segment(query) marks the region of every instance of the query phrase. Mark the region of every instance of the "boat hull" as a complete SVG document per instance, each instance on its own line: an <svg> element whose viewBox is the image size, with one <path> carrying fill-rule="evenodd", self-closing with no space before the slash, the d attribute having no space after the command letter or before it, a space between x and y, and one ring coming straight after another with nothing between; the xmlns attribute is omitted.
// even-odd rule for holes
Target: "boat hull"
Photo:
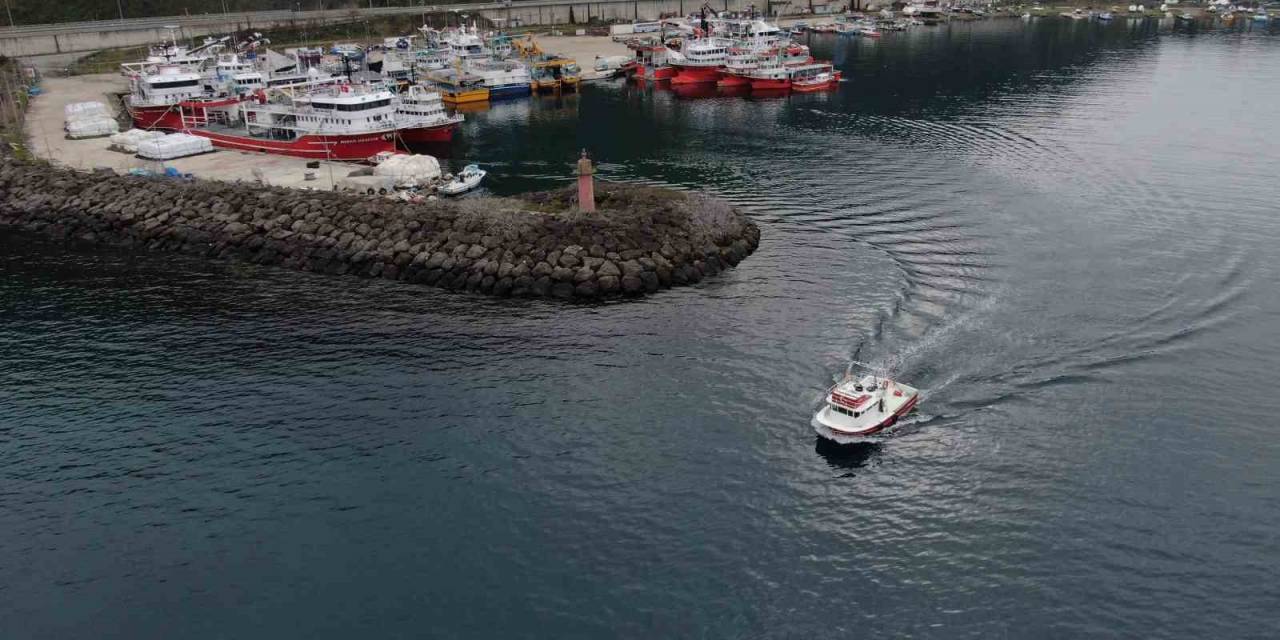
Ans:
<svg viewBox="0 0 1280 640"><path fill-rule="evenodd" d="M751 87L753 90L774 91L780 91L789 89L791 85L790 79L751 79Z"/></svg>
<svg viewBox="0 0 1280 640"><path fill-rule="evenodd" d="M642 65L637 67L633 77L642 80L669 80L675 77L676 73L676 69L670 65L656 66L648 66Z"/></svg>
<svg viewBox="0 0 1280 640"><path fill-rule="evenodd" d="M444 103L453 105L482 102L487 102L490 98L490 92L488 88L481 89L451 92L441 92L441 98Z"/></svg>
<svg viewBox="0 0 1280 640"><path fill-rule="evenodd" d="M242 98L210 98L204 99L186 100L174 105L139 107L133 107L126 102L126 109L132 120L135 128L153 130L181 131L195 124L202 124L207 121L207 113L209 109L226 107L238 104ZM185 120L194 116L195 121ZM199 120L206 117L204 121Z"/></svg>
<svg viewBox="0 0 1280 640"><path fill-rule="evenodd" d="M181 111L177 105L138 107L125 105L135 128L147 130L165 130L176 131L182 129L182 122Z"/></svg>
<svg viewBox="0 0 1280 640"><path fill-rule="evenodd" d="M193 128L183 132L210 139L215 147L238 151L267 153L315 159L363 161L381 152L395 151L394 137L391 132L343 136L306 135L294 140L274 140L227 132Z"/></svg>
<svg viewBox="0 0 1280 640"><path fill-rule="evenodd" d="M826 82L816 83L792 83L791 90L802 93L828 91L834 89L838 86L838 80L831 80Z"/></svg>
<svg viewBox="0 0 1280 640"><path fill-rule="evenodd" d="M720 67L673 65L675 70L675 75L671 80L672 84L684 84L715 83L720 79L722 72Z"/></svg>
<svg viewBox="0 0 1280 640"><path fill-rule="evenodd" d="M489 99L494 100L529 96L532 92L531 84L526 83L518 84L489 87Z"/></svg>
<svg viewBox="0 0 1280 640"><path fill-rule="evenodd" d="M725 73L717 82L717 86L724 88L745 87L751 87L751 81L747 78L729 73Z"/></svg>
<svg viewBox="0 0 1280 640"><path fill-rule="evenodd" d="M821 81L813 81L793 80L791 84L791 90L797 92L816 92L833 90L837 88L841 79L841 74L838 71L829 78Z"/></svg>
<svg viewBox="0 0 1280 640"><path fill-rule="evenodd" d="M445 142L451 141L459 125L451 123L451 124L428 127L421 127L407 128L397 131L396 135L399 140L406 143L422 143Z"/></svg>

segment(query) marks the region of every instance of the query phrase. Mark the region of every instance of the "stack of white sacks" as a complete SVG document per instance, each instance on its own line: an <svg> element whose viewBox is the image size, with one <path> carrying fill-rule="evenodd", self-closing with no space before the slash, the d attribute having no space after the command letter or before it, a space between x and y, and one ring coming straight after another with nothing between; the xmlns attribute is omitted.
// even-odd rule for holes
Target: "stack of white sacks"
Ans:
<svg viewBox="0 0 1280 640"><path fill-rule="evenodd" d="M156 160L167 160L185 157L214 151L210 139L183 133L177 133L140 141L137 145L137 155L142 158Z"/></svg>
<svg viewBox="0 0 1280 640"><path fill-rule="evenodd" d="M79 139L106 136L114 134L120 130L118 124L104 104L100 102L83 102L69 104L64 107L65 127L68 138Z"/></svg>
<svg viewBox="0 0 1280 640"><path fill-rule="evenodd" d="M141 142L152 139L161 138L165 136L164 132L138 129L129 129L127 131L115 134L110 137L110 148L119 151L135 155L138 151L138 146Z"/></svg>
<svg viewBox="0 0 1280 640"><path fill-rule="evenodd" d="M394 179L395 187L412 187L423 186L440 177L441 173L440 165L434 157L427 155L416 155L397 154L378 164L374 169L374 174Z"/></svg>

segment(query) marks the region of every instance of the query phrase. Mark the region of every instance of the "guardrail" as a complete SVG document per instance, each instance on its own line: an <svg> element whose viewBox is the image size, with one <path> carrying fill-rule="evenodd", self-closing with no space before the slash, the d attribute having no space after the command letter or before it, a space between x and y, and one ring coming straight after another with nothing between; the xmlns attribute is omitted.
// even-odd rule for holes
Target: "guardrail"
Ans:
<svg viewBox="0 0 1280 640"><path fill-rule="evenodd" d="M361 8L300 11L285 10L208 14L88 21L0 27L0 38L7 37L33 36L92 31L100 32L148 29L159 29L167 27L203 26L236 23L299 21L330 21L349 18L354 15L366 17L447 12L459 12L502 9L511 6L533 7L571 4L566 0L525 0L508 4L503 2L471 3L425 6ZM636 0L587 0L594 4L630 3Z"/></svg>

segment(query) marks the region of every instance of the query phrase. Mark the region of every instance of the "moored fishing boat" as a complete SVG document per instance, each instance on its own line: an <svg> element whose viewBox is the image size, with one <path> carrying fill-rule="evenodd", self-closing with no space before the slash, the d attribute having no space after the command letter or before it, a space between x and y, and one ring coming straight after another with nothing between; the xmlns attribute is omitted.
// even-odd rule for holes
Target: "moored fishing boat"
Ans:
<svg viewBox="0 0 1280 640"><path fill-rule="evenodd" d="M533 63L531 76L533 90L539 92L573 91L577 89L581 78L581 70L573 59L553 58Z"/></svg>
<svg viewBox="0 0 1280 640"><path fill-rule="evenodd" d="M121 73L127 77L149 75L157 73L160 67L176 67L181 70L200 73L207 67L210 59L217 55L231 39L227 36L205 38L204 44L191 48L176 43L175 27L170 27L170 41L150 46L147 57L140 61L120 64Z"/></svg>
<svg viewBox="0 0 1280 640"><path fill-rule="evenodd" d="M483 60L469 62L466 66L466 70L472 74L481 78L483 84L488 90L488 99L492 100L528 96L531 92L531 75L528 67L516 60Z"/></svg>
<svg viewBox="0 0 1280 640"><path fill-rule="evenodd" d="M452 139L454 133L464 118L460 115L451 115L446 112L440 93L424 86L414 85L405 93L399 96L395 114L398 129L397 140L408 143L446 142Z"/></svg>
<svg viewBox="0 0 1280 640"><path fill-rule="evenodd" d="M531 76L531 83L532 91L538 93L558 92L561 86L560 78L557 77L551 69L539 63L535 63L532 69Z"/></svg>
<svg viewBox="0 0 1280 640"><path fill-rule="evenodd" d="M782 48L780 53L782 65L796 65L812 63L813 59L808 46L792 43Z"/></svg>
<svg viewBox="0 0 1280 640"><path fill-rule="evenodd" d="M813 92L834 89L838 87L842 74L829 63L808 64L789 68L790 76L790 89L797 92Z"/></svg>
<svg viewBox="0 0 1280 640"><path fill-rule="evenodd" d="M753 91L784 91L790 89L790 70L775 59L763 61L759 67L745 74L749 81Z"/></svg>
<svg viewBox="0 0 1280 640"><path fill-rule="evenodd" d="M472 164L465 167L450 181L440 186L437 190L443 195L458 195L476 188L487 174L485 170L479 168L479 166Z"/></svg>
<svg viewBox="0 0 1280 640"><path fill-rule="evenodd" d="M130 78L130 93L123 101L136 129L180 130L182 126L179 103L199 100L207 95L201 74L183 69L177 65L162 66L153 74L134 76Z"/></svg>
<svg viewBox="0 0 1280 640"><path fill-rule="evenodd" d="M670 64L675 68L676 75L670 80L674 84L713 83L719 79L723 67L727 59L729 49L734 45L733 41L717 37L707 37L685 42L681 51L672 51L669 55Z"/></svg>
<svg viewBox="0 0 1280 640"><path fill-rule="evenodd" d="M777 55L776 51L762 53L747 47L731 47L728 52L722 73L716 84L721 88L738 87L750 87L750 80L746 75L759 67L762 55Z"/></svg>
<svg viewBox="0 0 1280 640"><path fill-rule="evenodd" d="M668 54L671 50L661 43L647 43L632 47L635 52L635 61L623 67L625 73L638 80L669 80L676 74L675 68L669 64Z"/></svg>
<svg viewBox="0 0 1280 640"><path fill-rule="evenodd" d="M812 425L820 436L840 442L847 442L881 434L917 406L920 394L918 389L885 377L870 374L858 376L848 375L826 391L822 407L813 416Z"/></svg>
<svg viewBox="0 0 1280 640"><path fill-rule="evenodd" d="M264 91L253 100L242 101L234 98L179 103L183 132L210 139L215 147L240 151L261 152L316 159L347 160L365 160L381 152L394 151L398 125L395 110L395 95L385 89L342 85L327 87L299 96L277 95L268 101Z"/></svg>
<svg viewBox="0 0 1280 640"><path fill-rule="evenodd" d="M443 102L455 106L465 104L482 103L488 101L490 97L489 90L484 84L483 78L457 69L444 69L429 75L430 84L441 94Z"/></svg>

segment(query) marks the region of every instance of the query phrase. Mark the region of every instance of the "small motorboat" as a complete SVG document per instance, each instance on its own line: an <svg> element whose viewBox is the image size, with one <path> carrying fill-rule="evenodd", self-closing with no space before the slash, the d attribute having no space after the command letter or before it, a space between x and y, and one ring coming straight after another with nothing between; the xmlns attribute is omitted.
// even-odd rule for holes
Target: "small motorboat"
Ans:
<svg viewBox="0 0 1280 640"><path fill-rule="evenodd" d="M438 192L444 195L457 195L468 191L477 187L487 174L485 170L480 169L477 165L472 164L467 166L463 169L450 181L440 186Z"/></svg>
<svg viewBox="0 0 1280 640"><path fill-rule="evenodd" d="M882 433L915 407L919 399L919 390L915 388L879 375L867 374L856 376L847 372L844 378L827 390L823 405L814 415L812 424L819 435L841 442L853 441Z"/></svg>

